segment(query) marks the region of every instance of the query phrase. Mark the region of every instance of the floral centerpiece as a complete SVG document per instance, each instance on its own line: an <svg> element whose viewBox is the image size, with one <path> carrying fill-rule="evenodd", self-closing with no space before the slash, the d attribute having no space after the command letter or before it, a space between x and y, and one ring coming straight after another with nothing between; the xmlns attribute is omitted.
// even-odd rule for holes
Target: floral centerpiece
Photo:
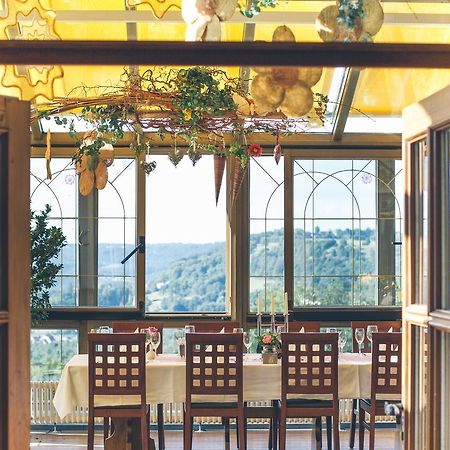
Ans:
<svg viewBox="0 0 450 450"><path fill-rule="evenodd" d="M277 349L280 345L280 341L279 337L274 331L269 331L264 333L258 337L258 346L262 347L262 359L264 364L276 364L278 358Z"/></svg>

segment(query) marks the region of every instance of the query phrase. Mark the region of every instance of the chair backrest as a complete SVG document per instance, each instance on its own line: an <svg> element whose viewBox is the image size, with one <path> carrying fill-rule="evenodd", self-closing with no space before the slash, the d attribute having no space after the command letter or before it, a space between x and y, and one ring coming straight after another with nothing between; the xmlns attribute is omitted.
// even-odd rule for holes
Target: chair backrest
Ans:
<svg viewBox="0 0 450 450"><path fill-rule="evenodd" d="M289 332L300 332L303 327L303 332L308 332L308 333L312 332L319 333L320 331L320 322L290 322L289 325Z"/></svg>
<svg viewBox="0 0 450 450"><path fill-rule="evenodd" d="M402 367L402 334L398 332L393 332L389 333L373 333L372 363L371 397L373 402L378 394L394 394L401 395Z"/></svg>
<svg viewBox="0 0 450 450"><path fill-rule="evenodd" d="M190 403L194 395L231 395L236 396L239 403L243 402L243 341L241 333L187 333L186 338L186 402Z"/></svg>
<svg viewBox="0 0 450 450"><path fill-rule="evenodd" d="M338 402L338 333L306 333L290 332L281 334L282 348L282 387L281 391L282 400L285 401L289 395L297 394L304 394L314 398L314 395L331 395L334 402Z"/></svg>
<svg viewBox="0 0 450 450"><path fill-rule="evenodd" d="M161 341L157 351L158 354L163 352L163 333L164 323L162 322L148 321L145 320L141 321L120 321L112 322L113 333L134 333L137 328L140 330L145 329L152 327L156 328L160 333L161 337Z"/></svg>
<svg viewBox="0 0 450 450"><path fill-rule="evenodd" d="M145 334L141 333L125 334L113 334L90 333L88 337L88 362L89 384L89 408L94 407L94 395L136 395L141 396L141 405L146 403L146 371Z"/></svg>
<svg viewBox="0 0 450 450"><path fill-rule="evenodd" d="M353 352L358 352L358 344L355 338L355 332L356 328L364 328L365 330L364 340L362 346L362 351L369 351L369 341L367 337L367 326L372 325L376 325L378 328L378 332L383 333L387 332L390 330L394 332L401 332L401 321L351 321L352 333L352 346Z"/></svg>
<svg viewBox="0 0 450 450"><path fill-rule="evenodd" d="M240 323L236 321L215 321L211 322L195 321L188 324L195 326L195 333L219 333L224 328L226 333L232 333L234 328L238 328L241 327Z"/></svg>

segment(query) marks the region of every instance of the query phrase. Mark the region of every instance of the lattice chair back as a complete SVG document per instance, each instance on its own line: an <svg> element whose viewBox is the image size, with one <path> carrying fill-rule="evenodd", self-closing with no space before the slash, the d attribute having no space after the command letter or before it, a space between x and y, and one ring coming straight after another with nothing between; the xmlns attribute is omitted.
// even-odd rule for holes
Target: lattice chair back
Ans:
<svg viewBox="0 0 450 450"><path fill-rule="evenodd" d="M243 341L241 333L187 333L186 338L186 399L190 404L192 396L219 395L234 395L237 402L243 402Z"/></svg>
<svg viewBox="0 0 450 450"><path fill-rule="evenodd" d="M219 321L207 322L199 321L195 321L188 324L195 326L195 333L220 333L223 329L227 333L232 333L234 328L240 327L239 321Z"/></svg>
<svg viewBox="0 0 450 450"><path fill-rule="evenodd" d="M99 334L93 333L88 335L89 387L89 399L91 404L95 395L134 395L141 396L141 404L146 405L146 373L145 334L141 333L119 334Z"/></svg>
<svg viewBox="0 0 450 450"><path fill-rule="evenodd" d="M289 325L289 332L299 332L302 330L308 333L312 332L319 333L320 331L320 322L290 322Z"/></svg>
<svg viewBox="0 0 450 450"><path fill-rule="evenodd" d="M320 397L327 395L337 402L338 398L338 333L291 333L281 334L282 346L282 401L286 401L289 395L304 395L312 399L316 395Z"/></svg>
<svg viewBox="0 0 450 450"><path fill-rule="evenodd" d="M112 322L113 333L134 333L136 329L142 330L146 329L150 327L156 328L160 333L161 339L160 344L157 350L158 354L163 352L163 332L164 324L163 322L147 321L122 321Z"/></svg>
<svg viewBox="0 0 450 450"><path fill-rule="evenodd" d="M374 333L373 336L371 394L373 402L378 394L398 394L399 398L401 394L402 366L402 334L397 332L389 333Z"/></svg>
<svg viewBox="0 0 450 450"><path fill-rule="evenodd" d="M394 332L401 332L401 321L351 321L352 331L352 346L353 352L358 352L358 344L355 337L355 332L356 328L365 328L364 340L362 346L362 352L370 352L369 345L370 342L367 336L367 327L370 325L376 325L378 329L378 332L383 333L391 331Z"/></svg>

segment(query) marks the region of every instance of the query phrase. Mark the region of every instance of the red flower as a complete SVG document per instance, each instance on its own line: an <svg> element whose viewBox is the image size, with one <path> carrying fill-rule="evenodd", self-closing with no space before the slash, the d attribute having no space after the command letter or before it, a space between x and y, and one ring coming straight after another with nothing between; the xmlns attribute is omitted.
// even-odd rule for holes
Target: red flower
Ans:
<svg viewBox="0 0 450 450"><path fill-rule="evenodd" d="M254 157L258 157L262 155L263 149L259 144L250 144L248 150L250 155Z"/></svg>

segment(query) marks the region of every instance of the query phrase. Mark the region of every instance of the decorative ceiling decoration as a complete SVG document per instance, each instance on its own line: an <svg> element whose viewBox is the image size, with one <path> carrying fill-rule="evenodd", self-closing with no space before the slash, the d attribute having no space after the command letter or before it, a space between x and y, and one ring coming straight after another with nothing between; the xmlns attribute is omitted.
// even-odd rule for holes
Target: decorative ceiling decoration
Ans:
<svg viewBox="0 0 450 450"><path fill-rule="evenodd" d="M373 42L373 36L377 34L383 24L384 18L384 12L380 3L378 0L337 0L336 5L332 5L328 6L322 10L316 20L316 27L318 34L324 42L334 41L355 42L353 41L369 42Z"/></svg>
<svg viewBox="0 0 450 450"><path fill-rule="evenodd" d="M145 4L150 6L151 9L156 18L161 19L166 13L169 9L173 7L179 9L180 9L181 0L126 0L126 6L129 8L134 8L137 6Z"/></svg>
<svg viewBox="0 0 450 450"><path fill-rule="evenodd" d="M237 0L182 0L182 16L187 25L185 41L221 41L221 22L229 20L233 15L238 5Z"/></svg>
<svg viewBox="0 0 450 450"><path fill-rule="evenodd" d="M4 32L4 36L9 40L50 40L61 39L54 29L55 21L55 15L53 11L45 9L42 5L40 0L30 0L26 1L16 0L6 2L6 13L5 17L1 19L1 28ZM1 83L5 88L15 88L19 89L21 98L25 100L31 100L39 96L43 96L49 99L53 99L54 93L53 86L56 79L63 77L63 70L61 66L52 66L8 65L4 67Z"/></svg>

